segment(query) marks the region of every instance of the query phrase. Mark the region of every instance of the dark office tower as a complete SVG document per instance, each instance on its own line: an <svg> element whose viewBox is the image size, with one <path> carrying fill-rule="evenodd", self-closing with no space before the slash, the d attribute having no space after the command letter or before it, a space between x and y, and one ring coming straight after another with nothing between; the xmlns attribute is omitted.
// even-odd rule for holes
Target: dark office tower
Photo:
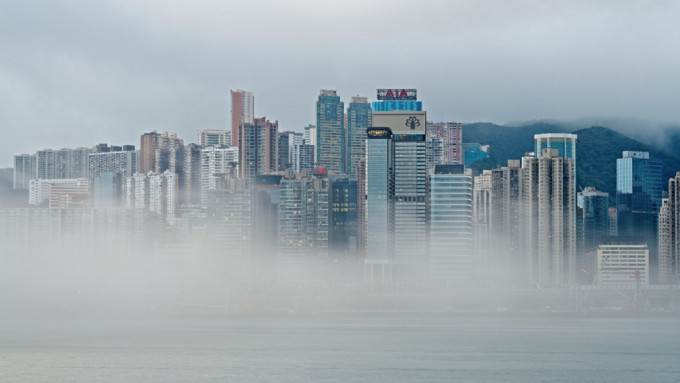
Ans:
<svg viewBox="0 0 680 383"><path fill-rule="evenodd" d="M416 100L416 89L378 89L378 102L373 102L372 128L367 129L367 188L367 241L366 278L375 281L422 281L427 277L429 209L425 138L426 115L420 102Z"/></svg>
<svg viewBox="0 0 680 383"><path fill-rule="evenodd" d="M278 166L277 170L281 171L291 167L291 160L290 156L291 144L291 136L294 132L285 131L287 132L279 132L278 135L277 150Z"/></svg>
<svg viewBox="0 0 680 383"><path fill-rule="evenodd" d="M596 250L602 239L609 236L609 198L608 193L599 191L591 187L586 187L583 191L578 193L577 198L577 241L576 260L577 280L582 283L591 282L597 270L596 259Z"/></svg>
<svg viewBox="0 0 680 383"><path fill-rule="evenodd" d="M349 143L348 148L349 167L347 171L351 179L357 179L356 168L358 162L365 159L366 137L366 129L371 126L372 116L372 109L366 97L352 97L347 112L347 123L348 139Z"/></svg>
<svg viewBox="0 0 680 383"><path fill-rule="evenodd" d="M238 146L239 140L238 142L239 127L243 124L249 124L254 122L254 97L252 93L244 90L231 90L231 134L232 142L231 146Z"/></svg>
<svg viewBox="0 0 680 383"><path fill-rule="evenodd" d="M251 190L251 215L253 231L252 232L252 254L255 260L259 260L259 267L268 267L267 263L273 262L278 242L279 234L279 217L280 189L281 175L259 175L255 176Z"/></svg>
<svg viewBox="0 0 680 383"><path fill-rule="evenodd" d="M266 174L277 170L277 157L278 121L271 122L263 118L255 118L253 123L247 123L240 125L238 133L241 178L251 178L257 175Z"/></svg>
<svg viewBox="0 0 680 383"><path fill-rule="evenodd" d="M329 250L332 256L340 258L356 255L357 251L357 182L344 175L330 175L329 206Z"/></svg>
<svg viewBox="0 0 680 383"><path fill-rule="evenodd" d="M344 104L340 99L335 90L321 90L316 106L317 116L317 127L316 160L320 167L324 167L328 172L345 173L345 162L346 158L345 147Z"/></svg>
<svg viewBox="0 0 680 383"><path fill-rule="evenodd" d="M650 257L650 282L657 283L659 266L658 259L657 239L658 213L661 206L662 192L662 163L657 160L650 160L648 152L623 151L622 158L617 159L617 174L616 203L618 218L618 236L633 236L638 238L640 242L648 244Z"/></svg>
<svg viewBox="0 0 680 383"><path fill-rule="evenodd" d="M496 281L511 281L521 275L522 268L522 257L520 233L520 176L520 160L509 160L507 167L498 168L491 171L491 189L490 234L492 241L492 249L489 261L494 278L500 278Z"/></svg>

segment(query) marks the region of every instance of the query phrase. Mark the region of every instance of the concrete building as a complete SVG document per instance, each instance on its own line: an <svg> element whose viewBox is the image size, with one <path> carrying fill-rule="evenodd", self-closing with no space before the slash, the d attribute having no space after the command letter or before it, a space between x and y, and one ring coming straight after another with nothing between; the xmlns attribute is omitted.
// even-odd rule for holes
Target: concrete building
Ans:
<svg viewBox="0 0 680 383"><path fill-rule="evenodd" d="M244 90L231 90L231 107L230 111L231 115L231 130L232 142L230 146L238 146L238 134L239 127L243 124L250 124L254 122L255 115L254 110L254 97L252 93Z"/></svg>
<svg viewBox="0 0 680 383"><path fill-rule="evenodd" d="M575 279L576 227L575 159L575 153L570 150L563 150L561 155L558 148L548 145L539 158L525 157L522 172L522 222L525 254L527 258L525 264L529 273L528 277L543 286L556 286L572 284ZM570 158L562 157L565 152Z"/></svg>
<svg viewBox="0 0 680 383"><path fill-rule="evenodd" d="M229 174L235 170L238 175L239 155L239 151L238 147L227 147L223 148L209 147L201 150L200 170L201 174L201 185L200 191L201 199L201 208L207 208L208 202L208 194L210 190L217 190L219 184L219 180L222 179L224 174Z"/></svg>
<svg viewBox="0 0 680 383"><path fill-rule="evenodd" d="M436 164L464 164L464 155L462 137L462 124L454 122L428 122L426 133L426 141L428 141L428 147L431 147L431 151L428 155L428 166L431 170Z"/></svg>
<svg viewBox="0 0 680 383"><path fill-rule="evenodd" d="M488 282L491 278L491 273L489 261L491 248L490 243L491 238L490 231L492 220L491 210L492 208L491 200L492 186L492 174L490 170L484 170L481 175L474 177L473 192L473 208L472 212L474 232L474 250L475 268L478 272L479 279Z"/></svg>
<svg viewBox="0 0 680 383"><path fill-rule="evenodd" d="M220 147L227 146L232 146L231 131L223 130L202 130L198 135L198 144L203 147L214 146Z"/></svg>
<svg viewBox="0 0 680 383"><path fill-rule="evenodd" d="M658 243L659 265L659 277L658 282L661 284L674 284L678 283L680 275L680 172L677 172L675 177L668 180L668 198L663 199L659 214L658 223Z"/></svg>
<svg viewBox="0 0 680 383"><path fill-rule="evenodd" d="M521 185L520 160L508 160L508 166L491 170L491 204L489 226L491 242L489 246L491 247L489 262L493 276L496 282L518 281L524 270L523 253L521 237L521 210L520 191Z"/></svg>
<svg viewBox="0 0 680 383"><path fill-rule="evenodd" d="M599 244L597 251L597 255L598 273L597 284L618 288L632 288L639 284L646 286L649 284L649 251L646 244L610 243L608 244Z"/></svg>
<svg viewBox="0 0 680 383"><path fill-rule="evenodd" d="M118 173L125 177L129 177L138 171L138 158L139 152L134 150L134 146L125 146L127 150L105 151L101 151L88 154L88 169L89 179L96 179L103 173Z"/></svg>
<svg viewBox="0 0 680 383"><path fill-rule="evenodd" d="M265 117L260 118L255 118L252 123L244 123L239 126L238 133L239 163L240 177L252 179L255 175L261 175L276 171L278 168L277 161L278 153L278 121L272 122L268 121Z"/></svg>

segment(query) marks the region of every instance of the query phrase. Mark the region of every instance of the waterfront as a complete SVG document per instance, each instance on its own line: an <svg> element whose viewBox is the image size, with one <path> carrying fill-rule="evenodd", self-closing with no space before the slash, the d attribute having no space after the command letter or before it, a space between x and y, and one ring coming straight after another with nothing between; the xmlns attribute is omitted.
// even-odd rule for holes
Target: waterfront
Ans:
<svg viewBox="0 0 680 383"><path fill-rule="evenodd" d="M54 381L160 382L167 381L343 382L348 381L384 382L405 381L521 382L675 382L680 373L676 358L680 351L680 317L601 318L551 315L392 314L307 314L250 315L215 315L207 316L114 318L108 317L62 318L54 320L4 319L0 324L0 378L3 382Z"/></svg>

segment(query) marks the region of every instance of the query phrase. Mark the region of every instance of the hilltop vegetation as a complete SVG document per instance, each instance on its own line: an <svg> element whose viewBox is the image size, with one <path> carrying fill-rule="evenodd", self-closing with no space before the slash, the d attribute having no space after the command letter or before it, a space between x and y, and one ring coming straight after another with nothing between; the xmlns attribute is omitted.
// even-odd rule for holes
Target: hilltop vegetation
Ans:
<svg viewBox="0 0 680 383"><path fill-rule="evenodd" d="M467 143L473 142L490 145L489 157L484 161L473 164L472 168L476 174L485 169L490 169L507 165L507 159L519 159L524 153L533 151L533 135L540 133L561 133L570 132L578 135L577 146L577 189L580 190L587 186L593 186L600 190L610 192L610 203L614 203L616 183L616 159L621 157L622 151L646 151L650 153L650 158L661 160L663 164L663 176L664 182L669 178L674 176L676 171L680 171L680 158L675 154L679 152L671 148L671 153L635 140L606 127L592 127L575 131L560 125L548 123L538 123L522 126L511 127L501 126L489 123L465 124L463 130L463 140ZM666 142L664 147L668 149L670 143Z"/></svg>

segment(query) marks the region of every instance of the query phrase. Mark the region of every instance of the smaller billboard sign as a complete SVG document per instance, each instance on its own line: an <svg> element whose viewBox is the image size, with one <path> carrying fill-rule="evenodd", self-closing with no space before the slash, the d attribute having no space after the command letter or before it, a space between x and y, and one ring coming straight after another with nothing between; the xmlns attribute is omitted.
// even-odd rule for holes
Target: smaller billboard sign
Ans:
<svg viewBox="0 0 680 383"><path fill-rule="evenodd" d="M417 89L377 89L377 100L417 100Z"/></svg>

